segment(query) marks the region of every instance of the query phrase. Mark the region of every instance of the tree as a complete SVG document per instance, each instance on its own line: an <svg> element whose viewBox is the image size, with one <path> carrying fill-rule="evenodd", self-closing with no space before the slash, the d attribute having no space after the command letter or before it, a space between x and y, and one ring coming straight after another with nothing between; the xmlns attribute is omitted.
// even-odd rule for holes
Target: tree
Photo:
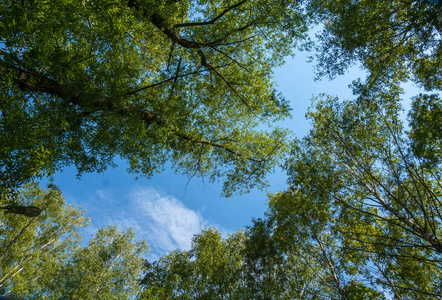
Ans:
<svg viewBox="0 0 442 300"><path fill-rule="evenodd" d="M15 295L28 294L37 294L44 289L41 283L54 277L57 272L58 266L66 257L80 242L79 230L88 224L88 219L83 217L84 211L70 205L66 205L59 190L52 186L46 190L40 189L35 182L24 187L12 198L7 199L3 198L2 201L12 201L17 204L26 205L34 205L42 209L42 215L32 218L14 214L0 213L0 288L6 292L10 289Z"/></svg>
<svg viewBox="0 0 442 300"><path fill-rule="evenodd" d="M355 299L385 299L381 292L375 290L369 285L362 283L367 280L355 272L355 263L362 258L359 252L351 256L343 249L341 237L336 235L334 228L335 222L330 216L328 210L305 194L300 190L295 189L270 195L269 208L266 214L268 219L273 220L274 224L272 230L274 238L277 242L279 251L290 258L290 267L293 271L292 283L293 289L289 299L341 299L346 300Z"/></svg>
<svg viewBox="0 0 442 300"><path fill-rule="evenodd" d="M261 0L225 1L117 0L89 1L38 2L26 0L22 2L0 1L0 14L3 18L0 27L0 146L0 181L2 188L14 188L36 176L49 175L69 165L76 165L79 175L85 172L102 171L113 164L114 157L119 156L129 163L131 172L148 176L162 169L166 161L171 161L175 169L191 176L207 176L212 180L225 178L224 193L229 196L233 191L265 186L264 175L271 170L284 148L285 130L275 128L271 133L253 129L259 124L270 124L289 115L288 103L272 88L271 69L283 63L283 57L291 53L296 39L302 38L306 29L299 4L295 1L281 0L270 2Z"/></svg>
<svg viewBox="0 0 442 300"><path fill-rule="evenodd" d="M300 273L304 272L305 265L298 264L297 257L291 253L285 252L273 235L272 223L268 220L257 219L253 221L253 225L242 231L241 230L229 235L226 239L222 238L220 232L212 228L206 229L194 236L191 250L187 251L176 250L154 262L146 262L146 270L141 284L143 290L138 299L299 299L315 299L306 297L303 293L303 288L299 283L305 278L301 278Z"/></svg>
<svg viewBox="0 0 442 300"><path fill-rule="evenodd" d="M440 129L442 125L442 102L437 94L430 95L420 94L414 100L412 104L412 108L409 113L410 125L411 129L409 133L411 141L411 149L414 155L434 167L440 168L442 161L442 135Z"/></svg>
<svg viewBox="0 0 442 300"><path fill-rule="evenodd" d="M312 19L324 25L324 30L319 35L318 52L318 75L333 77L343 73L347 68L358 62L367 72L366 90L371 90L375 86L391 86L408 80L412 80L428 91L441 89L441 83L442 49L440 43L440 33L442 29L441 6L430 1L422 0L387 1L383 0L369 1L359 1L341 0L337 1L321 0L309 0L307 5Z"/></svg>
<svg viewBox="0 0 442 300"><path fill-rule="evenodd" d="M59 270L57 277L47 284L44 294L36 295L35 299L44 299L48 293L50 299L129 299L138 293L138 282L143 264L143 255L147 254L148 248L145 241L136 242L134 239L135 235L132 229L117 231L116 226L107 226L109 227L99 229L95 235L89 242L87 246L83 248L76 249L69 258Z"/></svg>
<svg viewBox="0 0 442 300"><path fill-rule="evenodd" d="M3 214L0 217L1 230L0 235L0 283L1 293L9 293L29 299L128 299L138 293L138 282L142 266L142 262L148 250L146 242L134 240L134 232L130 229L117 232L116 226L99 229L86 247L80 247L81 237L79 231L88 224L88 219L83 217L84 211L70 205L66 205L60 191L52 185L45 191L35 183L26 186L17 193L14 202L24 205L32 204L42 209L42 215L31 219L21 215Z"/></svg>
<svg viewBox="0 0 442 300"><path fill-rule="evenodd" d="M242 299L260 299L264 300L275 299L291 299L296 298L300 289L299 283L297 259L293 254L284 251L281 246L280 242L274 235L274 222L270 217L263 219L252 219L253 225L246 228L246 238L244 242L245 246L242 252L243 258L243 268L245 287L245 295Z"/></svg>
<svg viewBox="0 0 442 300"><path fill-rule="evenodd" d="M175 251L153 263L146 261L146 272L141 282L144 291L140 295L140 299L241 299L241 290L242 278L241 273L242 259L241 252L244 236L240 231L223 240L219 231L209 228L194 236L191 251Z"/></svg>
<svg viewBox="0 0 442 300"><path fill-rule="evenodd" d="M430 299L441 298L440 260L442 255L440 202L441 192L440 169L415 156L410 146L415 142L404 131L400 116L401 108L396 94L389 97L364 99L340 102L334 98L326 96L319 97L315 109L309 113L314 126L305 140L294 142L291 159L286 164L291 188L299 191L312 212L303 217L323 227L341 249L339 263L344 275L363 278L363 282L367 282L378 291L394 295L398 299Z"/></svg>

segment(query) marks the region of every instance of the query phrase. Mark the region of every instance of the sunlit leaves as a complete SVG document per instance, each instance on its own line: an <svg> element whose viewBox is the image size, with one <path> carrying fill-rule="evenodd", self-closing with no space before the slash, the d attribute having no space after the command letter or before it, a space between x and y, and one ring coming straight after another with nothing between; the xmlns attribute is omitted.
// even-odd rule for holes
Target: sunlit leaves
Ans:
<svg viewBox="0 0 442 300"><path fill-rule="evenodd" d="M411 145L413 152L417 157L425 159L428 162L433 165L437 164L441 162L442 140L441 128L442 122L442 104L438 95L420 95L415 98L412 104L412 109L409 114L411 128L410 137L412 141Z"/></svg>
<svg viewBox="0 0 442 300"><path fill-rule="evenodd" d="M211 228L204 230L195 236L192 242L192 249L189 251L175 251L168 255L153 263L146 262L146 272L141 284L143 291L140 295L140 299L192 299L196 298L205 299L240 299L242 258L240 254L243 247L243 241L244 237L242 233L237 233L226 239L222 238L220 232Z"/></svg>
<svg viewBox="0 0 442 300"><path fill-rule="evenodd" d="M350 66L355 63L360 63L368 72L367 84L372 80L398 80L402 82L411 79L429 90L440 89L440 38L441 21L440 16L440 6L435 6L427 1L344 1L312 0L308 5L313 19L321 22L325 25L324 30L320 37L319 50L319 75L326 75L332 77L342 74Z"/></svg>
<svg viewBox="0 0 442 300"><path fill-rule="evenodd" d="M314 235L321 235L324 240L329 239L328 247L339 247L339 254L333 251L329 255L336 255L335 261L340 261L337 269L345 277L367 280L370 284L365 287L384 293L392 293L399 297L431 297L439 292L439 277L433 268L439 268L440 254L439 237L441 233L440 198L440 171L436 165L420 164L409 147L411 145L422 151L432 142L438 140L425 135L420 138L417 133L424 119L430 126L437 123L437 107L429 112L426 107L436 104L435 99L423 97L424 102L417 102L410 115L413 122L411 140L407 139L400 118L401 109L397 101L386 98L360 98L354 101L342 101L324 96L316 100L314 107L309 113L313 127L308 136L294 143L291 157L286 164L289 176L289 183L294 191L275 197L270 206L278 221L286 230L282 229L283 236L304 237L304 243L315 243ZM308 227L302 231L297 232L300 223ZM428 149L426 153L434 153ZM428 134L432 132L429 126Z"/></svg>
<svg viewBox="0 0 442 300"><path fill-rule="evenodd" d="M163 168L166 161L171 161L178 171L194 176L206 176L212 181L224 178L226 196L237 190L246 191L255 186L266 186L265 176L275 165L284 150L283 131L277 129L268 134L255 129L263 122L273 129L273 122L289 116L287 102L273 89L272 68L282 64L284 56L292 53L296 41L303 37L306 29L300 6L297 2L282 0L270 3L262 0L244 1L107 1L65 1L55 3L49 1L16 3L0 2L0 14L5 16L1 33L1 91L8 100L2 101L0 126L11 133L3 136L1 153L3 186L16 187L36 176L49 175L70 165L75 165L80 173L100 171L113 164L113 158L118 156L130 162L130 171L148 176ZM16 118L6 118L6 112L15 104ZM22 143L15 142L12 128L17 128ZM21 152L19 161L16 151Z"/></svg>
<svg viewBox="0 0 442 300"><path fill-rule="evenodd" d="M0 250L1 261L0 272L0 286L6 291L11 290L17 295L32 293L36 296L40 294L45 288L41 285L57 275L58 264L63 262L68 252L73 251L80 241L79 230L87 225L88 220L81 216L85 213L81 209L65 204L60 192L54 186L46 190L39 189L36 183L24 187L17 195L11 195L9 199L2 199L4 205L9 201L22 205L33 205L42 209L42 214L36 218L30 219L20 215L6 214L2 212Z"/></svg>
<svg viewBox="0 0 442 300"><path fill-rule="evenodd" d="M126 299L135 295L138 291L138 278L142 267L143 255L147 254L148 248L146 242L136 242L134 233L132 229L119 231L114 227L100 228L92 239L91 239L86 247L76 250L64 265L59 270L61 276L57 277L58 281L53 281L46 291L55 295L59 295L63 298L76 299L94 298L95 299Z"/></svg>
<svg viewBox="0 0 442 300"><path fill-rule="evenodd" d="M46 191L40 188L34 183L26 186L14 195L2 199L4 205L10 202L22 205L33 205L41 208L42 212L40 216L31 219L21 215L1 213L0 240L0 286L2 293L8 293L29 299L126 299L138 293L138 282L143 260L148 251L147 242L136 241L134 233L131 229L119 231L114 227L100 228L85 247L80 247L81 237L79 230L88 225L88 219L83 217L84 211L71 205L66 205L60 191L51 184Z"/></svg>

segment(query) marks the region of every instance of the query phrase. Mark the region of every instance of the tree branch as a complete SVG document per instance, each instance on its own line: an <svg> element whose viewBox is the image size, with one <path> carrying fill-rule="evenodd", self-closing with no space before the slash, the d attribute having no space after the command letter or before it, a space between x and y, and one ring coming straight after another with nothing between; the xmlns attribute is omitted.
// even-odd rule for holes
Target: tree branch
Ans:
<svg viewBox="0 0 442 300"><path fill-rule="evenodd" d="M320 238L315 234L314 233L313 239L315 239L318 243L320 247L321 251L330 271L333 282L338 291L341 296L346 299L344 291L339 279L339 277L331 260Z"/></svg>
<svg viewBox="0 0 442 300"><path fill-rule="evenodd" d="M208 42L200 42L192 41L182 37L174 28L177 28L177 24L172 26L168 25L166 19L159 14L155 13L149 16L145 11L144 16L156 27L168 37L172 41L180 45L185 48L192 49L198 49L202 47L215 46L217 45L229 35L234 32L238 32L246 29L254 23L249 23L239 28L233 30L222 38L214 41ZM130 8L141 9L138 5L132 1L129 1L128 6ZM228 11L237 7L248 1L249 0L244 0L232 6ZM200 25L205 25L203 21ZM218 17L214 22L219 19ZM191 24L190 22L186 24ZM210 20L208 24L210 24Z"/></svg>
<svg viewBox="0 0 442 300"><path fill-rule="evenodd" d="M126 93L128 96L136 94L144 90L163 84L176 79L188 76L205 72L205 70L198 70L196 71L187 73L179 75L175 74L176 75L169 78L159 82L143 87L137 89Z"/></svg>
<svg viewBox="0 0 442 300"><path fill-rule="evenodd" d="M436 235L426 230L426 228L420 225L418 221L408 209L406 205L398 201L402 207L412 218L409 218L403 213L395 208L382 197L378 192L375 186L370 186L366 181L364 184L366 189L382 206L386 210L396 217L400 221L405 224L408 231L420 237L430 243L437 252L442 253L442 243ZM338 133L340 132L335 132L335 136L350 156L355 163L358 168L362 168L362 173L364 173L371 177L375 183L383 188L390 196L395 197L391 193L389 189L382 184L374 175L374 174L363 165L348 146L345 141L345 139ZM351 168L346 168L350 171L351 171Z"/></svg>
<svg viewBox="0 0 442 300"><path fill-rule="evenodd" d="M0 67L0 74L5 73L12 74L14 83L22 90L31 92L44 93L54 96L67 102L78 106L86 110L91 109L91 108L96 111L108 110L116 112L122 116L126 116L134 114L138 115L148 126L154 123L161 124L162 122L155 113L139 110L127 105L119 105L108 98L104 96L98 97L95 101L88 103L85 101L84 96L76 92L70 92L74 89L66 86L54 80L47 77L41 73L31 72L25 70L17 67Z"/></svg>
<svg viewBox="0 0 442 300"><path fill-rule="evenodd" d="M392 214L397 217L400 221L407 225L412 229L414 234L416 234L422 238L430 243L437 252L442 253L442 244L436 236L432 233L427 231L418 224L409 218L403 213L397 210L386 202L378 193L376 190L366 185L367 190L374 195L377 199L383 206L387 210Z"/></svg>
<svg viewBox="0 0 442 300"><path fill-rule="evenodd" d="M223 149L232 154L239 157L243 157L250 161L257 162L263 162L268 160L268 158L259 159L257 158L250 157L246 157L241 153L230 148L231 147L214 142L201 139L196 139L180 133L176 134L181 138L195 143L207 145Z"/></svg>
<svg viewBox="0 0 442 300"><path fill-rule="evenodd" d="M154 123L158 125L164 125L164 123L155 113L138 110L128 105L120 106L104 96L90 103L85 103L82 95L78 93L71 93L68 87L54 80L47 77L40 73L30 72L17 67L0 67L0 74L5 73L13 74L13 81L22 91L30 91L40 93L45 93L62 99L69 103L76 105L84 109L92 108L96 111L107 110L116 112L122 116L137 115L148 126ZM246 157L242 154L224 145L215 142L199 139L195 139L187 135L180 133L174 133L179 137L197 144L203 144L222 149L238 157L245 157L247 160L255 162L263 162L268 160L268 158L261 159L250 157ZM175 76L164 81L127 93L127 95L133 95L145 89L182 77L203 72L202 70ZM212 71L216 68L211 67Z"/></svg>
<svg viewBox="0 0 442 300"><path fill-rule="evenodd" d="M161 31L170 39L185 48L191 48L196 49L200 48L206 44L202 43L188 40L184 38L177 32L170 28L165 25L166 21L163 17L155 13L150 18L151 23Z"/></svg>
<svg viewBox="0 0 442 300"><path fill-rule="evenodd" d="M189 22L178 24L173 25L173 28L187 27L196 26L201 26L213 24L223 16L230 11L240 6L248 1L249 0L244 0L242 1L237 3L229 7L228 7L224 10L218 15L214 18L209 21L201 22Z"/></svg>
<svg viewBox="0 0 442 300"><path fill-rule="evenodd" d="M200 56L201 64L205 67L210 71L212 71L221 78L224 83L234 92L241 101L245 105L249 108L250 112L253 113L253 109L231 84L231 83L226 80L217 70L208 63L207 62L204 52L200 49L198 49L198 53Z"/></svg>

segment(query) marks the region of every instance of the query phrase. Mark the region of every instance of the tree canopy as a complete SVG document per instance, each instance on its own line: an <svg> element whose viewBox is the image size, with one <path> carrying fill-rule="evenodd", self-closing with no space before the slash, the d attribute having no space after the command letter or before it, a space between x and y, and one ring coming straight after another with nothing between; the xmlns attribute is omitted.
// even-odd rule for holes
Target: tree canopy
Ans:
<svg viewBox="0 0 442 300"><path fill-rule="evenodd" d="M59 191L54 187L44 190L34 183L22 188L14 197L2 198L2 204L10 202L23 205L33 205L42 209L42 214L34 218L28 218L23 215L0 213L0 290L7 292L12 290L14 294L19 295L27 294L31 291L37 295L42 288L40 283L51 278L60 261L81 242L79 231L88 224L88 219L82 216L84 211L71 205L66 205Z"/></svg>
<svg viewBox="0 0 442 300"><path fill-rule="evenodd" d="M0 1L0 196L18 199L18 204L42 206L43 214L33 219L12 215L2 215L0 247L0 287L10 286L17 293L33 292L36 297L122 299L138 294L139 299L330 299L441 299L442 237L441 175L442 79L442 7L439 2L419 0L337 0L275 1L253 0L182 0L20 1ZM56 188L43 191L31 184L15 195L2 193L40 176L48 175L74 164L80 173L104 171L118 155L129 163L130 171L149 177L170 161L176 170L192 176L208 176L211 180L224 179L224 195L266 185L265 176L286 153L287 190L269 196L269 207L264 218L254 220L252 225L225 238L216 229L206 229L195 236L190 251L177 250L153 262L144 261L145 274L137 286L145 244L135 242L131 230L119 232L113 226L99 230L87 247L79 248L76 231L86 223L80 210L65 206ZM272 68L279 66L312 24L320 25L316 47L317 76L333 78L358 64L367 76L353 81L354 100L343 100L324 94L317 96L307 115L313 125L308 135L287 145L288 130L274 127L273 123L289 115L290 107L272 83ZM414 97L408 116L409 126L404 125L403 84L410 80L423 91ZM258 131L260 124L272 130Z"/></svg>
<svg viewBox="0 0 442 300"><path fill-rule="evenodd" d="M300 287L292 283L292 278L296 272L276 243L270 234L272 230L267 221L255 220L253 225L245 231L238 231L231 234L226 238L222 238L219 231L212 228L206 229L194 236L192 247L189 251L182 251L178 250L153 262L146 262L145 276L141 281L142 290L138 299L292 299Z"/></svg>
<svg viewBox="0 0 442 300"><path fill-rule="evenodd" d="M353 81L354 100L343 100L324 94L317 96L307 116L313 122L311 131L304 139L295 139L290 146L290 156L285 163L289 186L287 190L270 196L269 207L264 219L255 221L242 238L242 246L238 248L242 267L237 279L246 294L234 293L238 299L385 299L442 299L440 270L442 257L441 216L441 101L438 93L441 89L441 5L433 1L334 1L313 0L304 2L310 21L321 25L316 43L318 76L333 78L344 73L350 67L358 63L368 76ZM409 126L404 125L403 102L403 82L412 81L422 89L422 93L412 98L411 109L408 114ZM165 262L161 270L168 269L171 265ZM194 279L187 279L198 290Z"/></svg>
<svg viewBox="0 0 442 300"><path fill-rule="evenodd" d="M298 192L302 206L282 204L278 209L278 200L274 203L277 214L288 228L300 222L307 224L307 237L314 240L318 234L329 236L339 253L336 263L347 278L354 277L381 292L394 295L398 299L431 299L440 298L440 264L442 252L441 235L442 222L440 197L442 189L440 178L440 168L428 164L414 155L410 146L414 143L404 131L400 116L401 108L399 103L390 99L375 99L340 102L335 98L324 96L317 100L315 107L309 114L313 124L310 134L302 140L294 142L291 159L286 163L291 190ZM297 207L308 210L299 213Z"/></svg>
<svg viewBox="0 0 442 300"><path fill-rule="evenodd" d="M93 236L85 247L80 247L82 236L79 231L88 225L88 219L83 216L84 210L66 204L60 192L56 187L52 186L45 190L38 187L37 183L32 183L19 190L14 199L1 199L24 205L34 205L42 209L41 215L31 219L21 215L0 213L0 294L10 294L28 299L128 299L138 293L138 283L143 261L149 249L145 241L136 241L132 229L119 231L114 227L100 228Z"/></svg>
<svg viewBox="0 0 442 300"><path fill-rule="evenodd" d="M37 176L49 175L69 165L76 165L78 173L102 171L113 164L114 157L119 156L129 163L131 172L147 176L162 169L169 160L177 170L191 176L207 176L211 180L224 179L226 196L237 190L266 186L265 176L274 166L284 148L286 130L275 128L270 133L254 129L261 124L269 124L289 115L289 107L272 83L272 68L281 64L285 56L293 52L296 40L302 37L306 29L297 1L281 0L270 2L261 0L225 1L113 0L93 1L26 1L20 2L0 1L0 96L0 181L3 188L14 188Z"/></svg>
<svg viewBox="0 0 442 300"><path fill-rule="evenodd" d="M360 64L368 73L366 84L370 87L381 84L389 85L412 80L427 90L441 90L441 56L440 33L442 29L441 6L431 1L421 0L387 1L388 0L362 1L341 0L337 1L321 0L309 0L307 5L311 18L325 27L319 35L318 52L318 75L333 77L344 73L346 69L356 63Z"/></svg>

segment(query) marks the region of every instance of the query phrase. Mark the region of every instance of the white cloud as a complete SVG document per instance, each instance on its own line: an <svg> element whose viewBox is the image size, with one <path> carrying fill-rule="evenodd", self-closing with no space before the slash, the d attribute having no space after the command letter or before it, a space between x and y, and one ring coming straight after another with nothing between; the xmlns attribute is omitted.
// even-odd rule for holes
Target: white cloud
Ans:
<svg viewBox="0 0 442 300"><path fill-rule="evenodd" d="M84 236L83 245L86 245L89 240L95 232L97 228L105 227L109 225L117 225L119 230L126 229L131 227L136 234L136 238L147 241L150 247L149 260L154 260L175 250L189 250L191 247L191 242L194 235L201 232L205 226L213 226L218 227L204 219L201 212L190 209L174 197L158 191L153 188L147 187L139 187L130 191L124 190L103 189L97 190L92 194L84 205L87 211L86 216L91 218L91 226L84 230Z"/></svg>
<svg viewBox="0 0 442 300"><path fill-rule="evenodd" d="M126 220L125 222L133 223L135 220L138 225L138 229L142 229L146 239L151 245L153 251L158 252L169 252L178 249L184 250L190 249L192 237L201 231L207 223L203 218L199 212L187 208L182 202L171 196L160 194L157 190L150 188L145 189L138 189L131 194L132 207L136 209L136 215L131 217L132 221Z"/></svg>

